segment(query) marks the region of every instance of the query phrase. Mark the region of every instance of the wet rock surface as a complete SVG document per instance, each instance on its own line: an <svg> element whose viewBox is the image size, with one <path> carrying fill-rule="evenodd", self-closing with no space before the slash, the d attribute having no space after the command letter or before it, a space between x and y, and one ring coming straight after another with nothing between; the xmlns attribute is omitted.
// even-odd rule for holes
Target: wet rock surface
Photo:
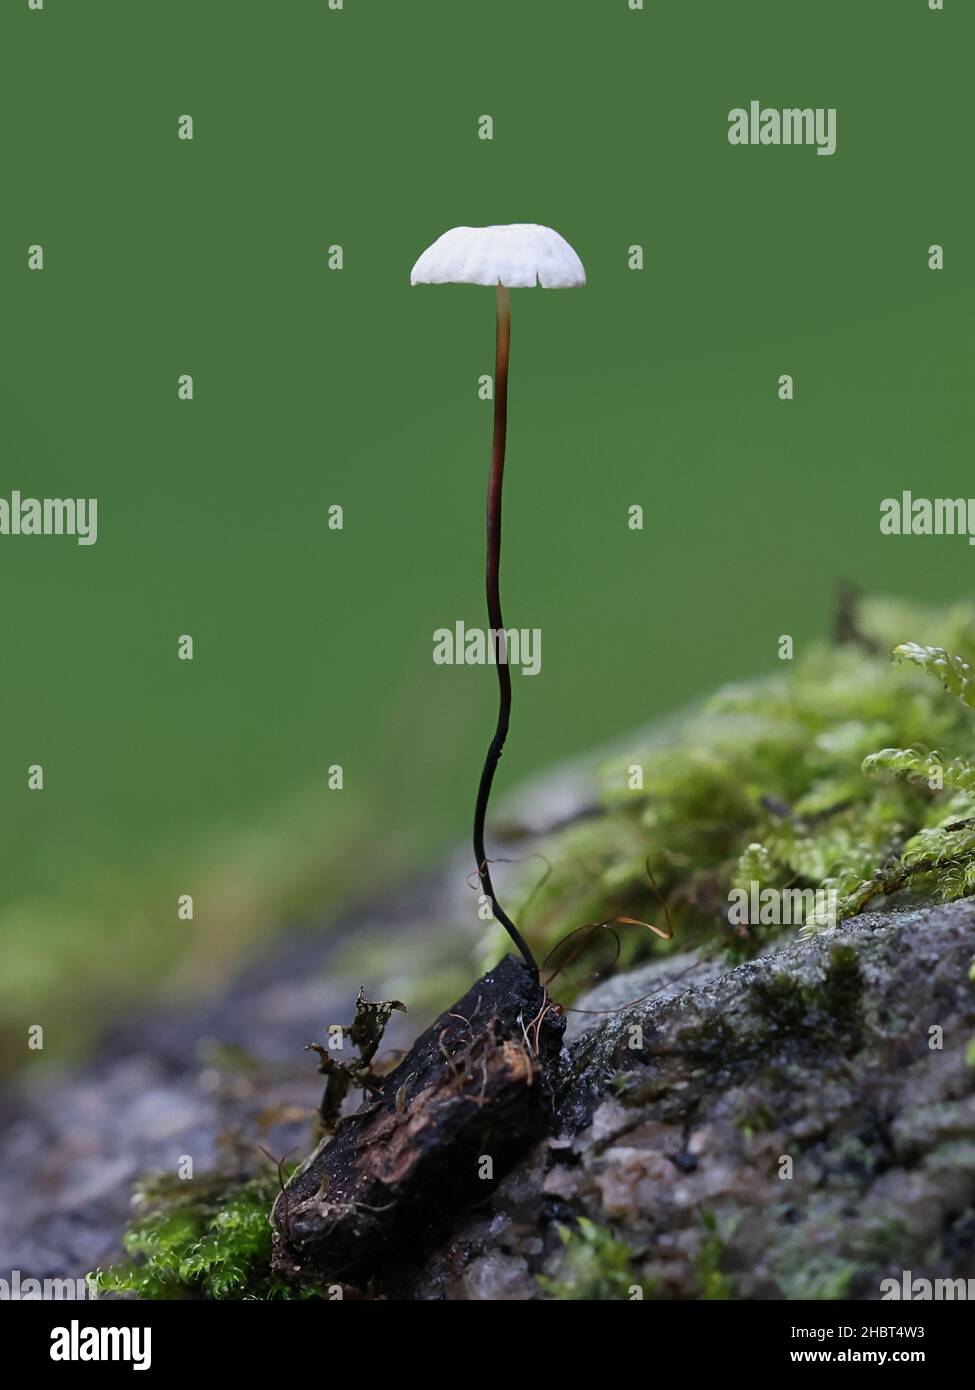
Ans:
<svg viewBox="0 0 975 1390"><path fill-rule="evenodd" d="M965 902L943 907L871 914L728 971L720 961L678 956L609 981L571 1012L556 1094L556 1132L536 1145L487 1199L458 1220L435 1252L389 1284L391 1295L427 1299L622 1298L638 1286L645 1297L878 1298L881 1279L907 1269L930 1278L975 1276L975 986L968 976L975 951L975 905ZM258 1149L307 1151L322 1082L301 1046L349 1013L349 977L328 975L335 942L303 942L276 947L274 958L205 1009L160 1014L113 1033L93 1065L21 1096L10 1093L0 1102L0 1268L38 1277L78 1275L117 1256L134 1181L150 1172L173 1172L183 1155L192 1155L197 1174L214 1165L252 1173ZM392 1046L408 1047L418 1021L396 1015Z"/></svg>
<svg viewBox="0 0 975 1390"><path fill-rule="evenodd" d="M343 933L313 940L305 936L278 939L269 960L243 973L220 997L196 1007L151 1011L109 1030L95 1058L83 1068L33 1081L28 1071L19 1086L0 1091L0 1278L10 1269L38 1278L79 1277L120 1257L122 1234L132 1214L132 1190L139 1180L158 1174L173 1175L187 1156L197 1177L213 1169L250 1176L263 1161L262 1146L275 1155L307 1151L323 1084L303 1044L320 1036L327 1023L346 1020L356 988L332 964L344 945ZM390 1047L407 1046L416 1024L397 1017L387 1034ZM396 911L388 910L380 919L384 927L398 926ZM376 922L370 912L352 925L371 930ZM407 898L398 913L409 919L417 904Z"/></svg>
<svg viewBox="0 0 975 1390"><path fill-rule="evenodd" d="M417 1296L453 1298L628 1297L638 1286L644 1297L879 1298L881 1279L907 1270L931 1278L975 1275L975 1070L970 1045L975 1029L975 987L969 977L975 946L975 907L962 903L925 910L872 914L723 974L687 959L621 976L584 1003L586 1008L613 1007L655 989L653 998L574 1028L558 1104L562 1135L545 1143L501 1187L489 1205L462 1225L417 1281Z"/></svg>

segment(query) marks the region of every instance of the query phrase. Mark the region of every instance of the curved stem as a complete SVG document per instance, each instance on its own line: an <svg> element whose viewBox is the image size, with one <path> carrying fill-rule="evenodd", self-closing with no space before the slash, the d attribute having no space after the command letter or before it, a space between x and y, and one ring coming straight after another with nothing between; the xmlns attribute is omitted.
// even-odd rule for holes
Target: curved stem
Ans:
<svg viewBox="0 0 975 1390"><path fill-rule="evenodd" d="M503 481L507 422L507 386L510 331L510 306L508 289L499 284L497 288L497 324L493 438L487 504L487 548L486 589L490 639L495 645L499 690L499 711L495 732L487 751L481 775L474 814L473 843L476 867L483 891L490 899L494 916L505 928L535 978L539 970L530 949L513 923L499 904L492 882L484 844L484 823L495 772L502 753L508 730L511 705L511 682L499 589Z"/></svg>

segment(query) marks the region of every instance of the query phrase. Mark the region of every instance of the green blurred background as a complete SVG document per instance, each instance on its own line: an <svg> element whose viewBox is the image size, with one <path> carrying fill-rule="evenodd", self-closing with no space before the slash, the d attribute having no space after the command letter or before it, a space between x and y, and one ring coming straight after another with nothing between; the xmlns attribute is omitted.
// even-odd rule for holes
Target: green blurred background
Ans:
<svg viewBox="0 0 975 1390"><path fill-rule="evenodd" d="M498 789L714 687L774 666L779 633L806 640L826 627L838 580L927 600L968 596L975 554L962 538L882 538L878 504L905 487L929 497L970 495L973 416L969 343L973 291L970 81L975 9L956 0L935 14L920 0L648 0L642 13L617 0L350 0L192 0L4 0L0 16L4 215L0 222L3 423L0 494L97 496L100 540L0 538L2 654L0 993L6 1065L23 1058L23 1025L42 1021L54 1056L144 993L212 986L284 921L323 921L355 897L380 891L464 836L496 696L491 672L432 665L433 628L482 621L483 520L491 405L478 399L477 378L493 369L493 294L474 287L409 288L409 269L422 248L452 225L534 220L556 226L582 255L590 282L582 293L514 292L503 586L509 623L543 628L543 674L515 681L514 725ZM754 98L769 106L836 106L839 151L729 146L727 112ZM178 894L194 893L195 922L177 921ZM45 791L27 791L27 766L44 764ZM179 634L195 637L195 661L176 660ZM796 400L777 399L779 374L795 375ZM927 269L927 247L945 245L945 271ZM44 271L27 271L29 244L44 245ZM195 400L177 400L179 374L194 375ZM345 791L326 788L331 763L344 765ZM645 270L628 270L627 247L645 246ZM345 507L345 530L326 528L331 504ZM193 115L195 140L176 139L180 115ZM647 512L642 533L625 524L632 503ZM493 142L476 138L483 113L494 117ZM345 269L328 271L332 243L343 245Z"/></svg>

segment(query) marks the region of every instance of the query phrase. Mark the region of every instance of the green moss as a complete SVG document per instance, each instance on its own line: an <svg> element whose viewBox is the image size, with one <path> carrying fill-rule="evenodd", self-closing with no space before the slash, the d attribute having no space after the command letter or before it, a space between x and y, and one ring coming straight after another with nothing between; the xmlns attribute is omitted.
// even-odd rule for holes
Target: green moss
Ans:
<svg viewBox="0 0 975 1390"><path fill-rule="evenodd" d="M835 1021L845 1028L858 1028L861 1020L861 1001L864 984L858 953L850 943L837 943L831 949L822 994L825 1009Z"/></svg>
<svg viewBox="0 0 975 1390"><path fill-rule="evenodd" d="M849 1263L831 1263L822 1270L812 1269L793 1286L792 1297L804 1300L829 1301L841 1301L849 1298L851 1281L858 1271L857 1265Z"/></svg>
<svg viewBox="0 0 975 1390"><path fill-rule="evenodd" d="M733 930L728 923L729 889L749 887L832 891L839 921L892 892L947 900L975 893L975 778L972 665L975 661L975 605L933 611L890 601L863 602L857 615L857 640L840 645L817 643L774 677L722 690L700 710L664 731L634 742L600 769L592 789L601 812L560 830L538 847L548 866L540 883L537 867L527 866L508 904L540 957L581 925L626 916L663 925L665 901L678 935L666 945L639 926L618 926L626 958L715 942L736 959L753 953L784 929L753 924ZM828 925L828 917L809 909L807 896L801 928L808 934ZM938 645L922 646L904 640L912 633ZM494 959L502 943L494 937L489 949ZM595 938L585 968L596 959Z"/></svg>
<svg viewBox="0 0 975 1390"><path fill-rule="evenodd" d="M571 1228L561 1225L558 1229L563 1249L557 1273L551 1276L538 1276L538 1283L549 1298L560 1300L606 1301L632 1298L634 1287L640 1287L645 1298L649 1289L633 1274L633 1250L610 1231L583 1217Z"/></svg>
<svg viewBox="0 0 975 1390"><path fill-rule="evenodd" d="M96 1271L92 1277L98 1294L130 1294L142 1299L175 1299L202 1296L213 1299L269 1299L296 1296L294 1291L270 1274L271 1232L268 1215L279 1186L277 1175L245 1181L222 1179L212 1175L200 1180L157 1179L144 1185L137 1195L138 1216L123 1240L128 1259L117 1265Z"/></svg>
<svg viewBox="0 0 975 1390"><path fill-rule="evenodd" d="M745 1138L750 1141L758 1134L770 1132L778 1128L779 1118L766 1105L759 1103L742 1114L735 1120L735 1124L742 1132Z"/></svg>
<svg viewBox="0 0 975 1390"><path fill-rule="evenodd" d="M717 1219L712 1212L705 1210L700 1213L704 1232L702 1241L695 1261L695 1270L700 1290L700 1298L707 1301L726 1300L734 1297L733 1279L720 1268L725 1241Z"/></svg>
<svg viewBox="0 0 975 1390"><path fill-rule="evenodd" d="M772 1037L782 1035L793 1037L802 1030L810 1011L809 990L793 976L784 973L780 973L753 986L752 993L756 1017L761 1019L764 1031Z"/></svg>
<svg viewBox="0 0 975 1390"><path fill-rule="evenodd" d="M757 982L751 987L749 1016L757 1029L757 1036L750 1039L752 1045L771 1053L784 1042L793 1040L826 1049L839 1046L848 1051L858 1043L861 1033L861 1000L863 980L855 949L844 943L839 943L831 949L823 976L801 979L783 972Z"/></svg>

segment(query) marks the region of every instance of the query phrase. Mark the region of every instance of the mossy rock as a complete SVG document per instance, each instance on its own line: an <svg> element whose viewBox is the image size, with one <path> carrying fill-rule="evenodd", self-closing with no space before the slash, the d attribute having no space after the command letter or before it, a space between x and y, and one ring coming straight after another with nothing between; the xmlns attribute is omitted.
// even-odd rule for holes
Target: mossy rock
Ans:
<svg viewBox="0 0 975 1390"><path fill-rule="evenodd" d="M560 1100L561 1131L501 1186L489 1209L462 1225L415 1282L418 1297L880 1298L880 1281L905 1269L928 1278L969 1276L975 1263L975 1073L966 1055L975 1029L975 986L968 977L975 950L975 904L961 904L870 915L688 986L669 965L654 965L618 978L581 1002L586 1009L619 1009L586 1024L570 1042ZM600 1249L606 1252L605 1279L595 1267ZM656 990L652 998L620 1009L624 1002Z"/></svg>
<svg viewBox="0 0 975 1390"><path fill-rule="evenodd" d="M971 1271L975 1241L975 1020L969 971L975 952L975 910L964 900L975 891L975 681L975 607L930 612L905 603L871 602L842 624L842 642L814 644L773 677L719 692L712 701L554 779L555 795L530 791L505 816L509 857L525 861L522 869L497 868L516 919L541 958L579 928L595 927L575 965L551 986L563 1004L600 1012L570 1014L569 1050L559 1086L556 1133L503 1181L489 1203L458 1226L436 1254L385 1290L380 1270L371 1291L415 1298L877 1297L881 1276L906 1268L939 1278ZM730 894L756 888L808 893L815 908L790 925L730 920ZM611 941L599 924L614 924L621 946L614 977L586 999L578 999ZM816 910L816 893L832 895L838 927ZM497 934L483 948L492 961L505 951ZM399 965L396 988L406 996L410 983Z"/></svg>
<svg viewBox="0 0 975 1390"><path fill-rule="evenodd" d="M509 857L523 861L514 871L499 867L510 909L539 956L545 956L573 930L626 917L674 929L674 950L703 945L739 960L765 948L778 935L776 927L755 919L734 925L728 895L770 889L796 899L794 925L811 934L906 890L916 898L952 901L975 893L975 617L972 604L939 611L879 599L863 603L843 627L844 642L814 642L770 678L725 688L689 713L626 739L619 747L526 794L527 814L508 813ZM618 929L623 966L662 947L652 933L631 923ZM578 982L607 951L597 935L570 977ZM505 949L500 931L485 946L486 957Z"/></svg>

